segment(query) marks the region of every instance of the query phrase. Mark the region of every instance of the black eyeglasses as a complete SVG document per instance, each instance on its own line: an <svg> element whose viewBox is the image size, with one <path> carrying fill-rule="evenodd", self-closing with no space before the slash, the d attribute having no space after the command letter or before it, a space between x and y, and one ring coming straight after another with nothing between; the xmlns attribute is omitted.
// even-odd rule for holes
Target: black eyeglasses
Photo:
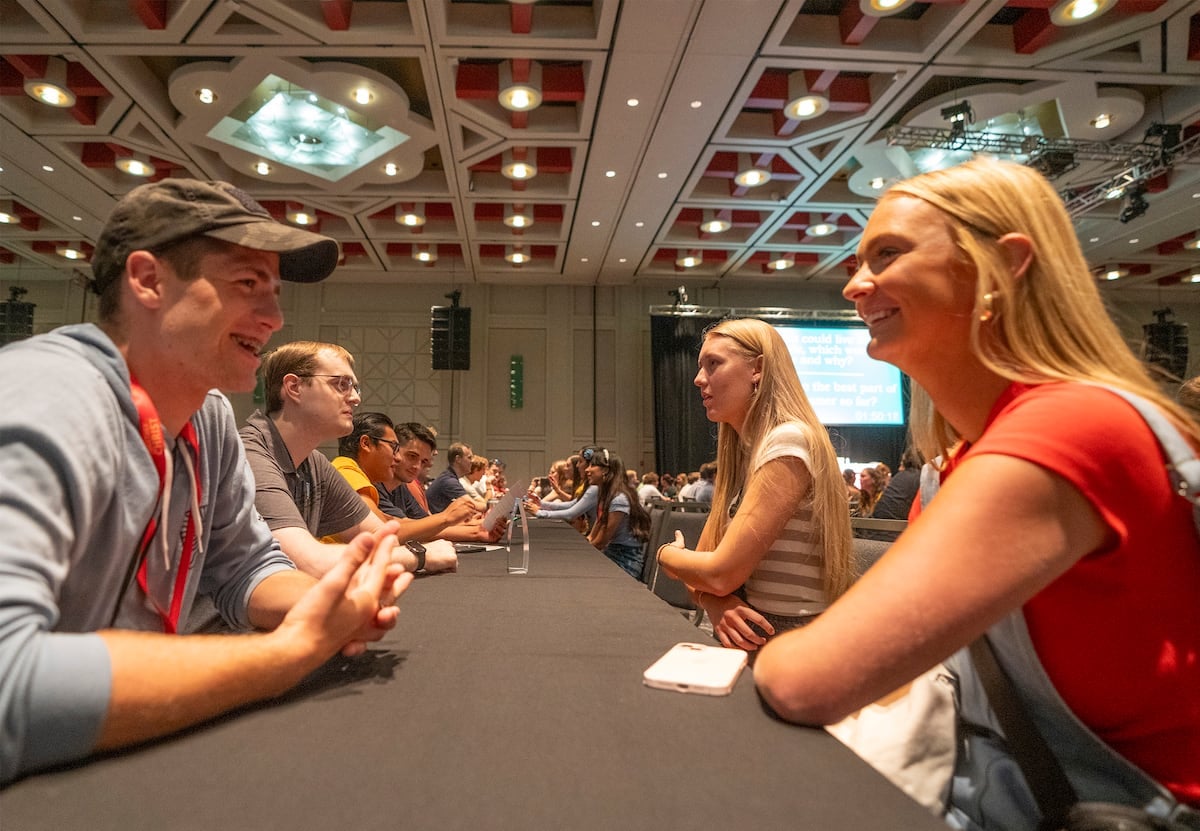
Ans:
<svg viewBox="0 0 1200 831"><path fill-rule="evenodd" d="M377 442L385 443L391 447L394 455L399 455L401 446L399 442L380 437L370 436L371 439Z"/></svg>
<svg viewBox="0 0 1200 831"><path fill-rule="evenodd" d="M331 379L330 383L336 391L343 395L347 394L352 390L357 394L361 394L361 387L352 376L344 375L322 374L297 374L298 377L321 377Z"/></svg>

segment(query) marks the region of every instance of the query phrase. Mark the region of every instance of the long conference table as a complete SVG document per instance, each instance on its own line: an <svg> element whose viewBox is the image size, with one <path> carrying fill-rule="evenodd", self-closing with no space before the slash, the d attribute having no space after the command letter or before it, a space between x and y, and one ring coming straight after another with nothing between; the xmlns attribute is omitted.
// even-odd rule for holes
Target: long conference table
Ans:
<svg viewBox="0 0 1200 831"><path fill-rule="evenodd" d="M942 824L822 730L785 724L765 712L747 670L727 698L649 689L641 683L642 671L675 643L708 638L560 521L532 521L529 574L509 575L504 549L461 555L459 573L420 578L403 597L398 627L360 659L335 659L281 700L245 709L165 740L24 779L0 792L0 826L4 831L248 829L711 829L945 829Z"/></svg>

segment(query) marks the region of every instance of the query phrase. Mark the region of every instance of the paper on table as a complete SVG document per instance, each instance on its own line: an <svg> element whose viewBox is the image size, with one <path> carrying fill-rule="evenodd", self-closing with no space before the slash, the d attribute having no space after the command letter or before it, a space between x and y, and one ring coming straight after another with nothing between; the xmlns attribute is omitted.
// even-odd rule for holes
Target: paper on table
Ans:
<svg viewBox="0 0 1200 831"><path fill-rule="evenodd" d="M506 492L488 511L481 522L484 529L490 532L496 523L502 518L506 518L511 515L518 494L523 494L525 489L524 482L516 482Z"/></svg>

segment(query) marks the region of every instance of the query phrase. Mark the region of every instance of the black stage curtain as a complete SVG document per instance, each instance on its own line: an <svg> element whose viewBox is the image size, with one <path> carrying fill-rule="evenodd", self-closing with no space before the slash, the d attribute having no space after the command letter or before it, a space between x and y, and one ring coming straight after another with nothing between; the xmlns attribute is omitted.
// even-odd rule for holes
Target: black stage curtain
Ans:
<svg viewBox="0 0 1200 831"><path fill-rule="evenodd" d="M697 371L697 359L704 329L721 318L693 316L651 315L652 376L655 422L655 459L657 472L674 474L698 470L701 464L716 458L717 425L708 421L697 388L692 383Z"/></svg>
<svg viewBox="0 0 1200 831"><path fill-rule="evenodd" d="M716 459L717 425L708 421L694 382L703 330L722 318L691 315L651 315L652 374L655 422L655 462L657 471L675 473L697 470L703 462ZM884 461L895 471L906 443L907 431L905 426L835 426L827 428L837 455L859 461ZM906 406L909 386L907 377L902 377Z"/></svg>

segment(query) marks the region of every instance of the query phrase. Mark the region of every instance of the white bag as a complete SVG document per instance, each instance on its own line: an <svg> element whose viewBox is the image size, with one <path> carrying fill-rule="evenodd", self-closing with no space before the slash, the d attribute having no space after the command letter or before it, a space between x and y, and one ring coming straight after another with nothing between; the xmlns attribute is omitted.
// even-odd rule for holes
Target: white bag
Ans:
<svg viewBox="0 0 1200 831"><path fill-rule="evenodd" d="M840 722L827 726L826 730L917 801L938 816L943 815L955 766L956 750L956 709L953 680L943 665L939 664L900 689L848 716Z"/></svg>

